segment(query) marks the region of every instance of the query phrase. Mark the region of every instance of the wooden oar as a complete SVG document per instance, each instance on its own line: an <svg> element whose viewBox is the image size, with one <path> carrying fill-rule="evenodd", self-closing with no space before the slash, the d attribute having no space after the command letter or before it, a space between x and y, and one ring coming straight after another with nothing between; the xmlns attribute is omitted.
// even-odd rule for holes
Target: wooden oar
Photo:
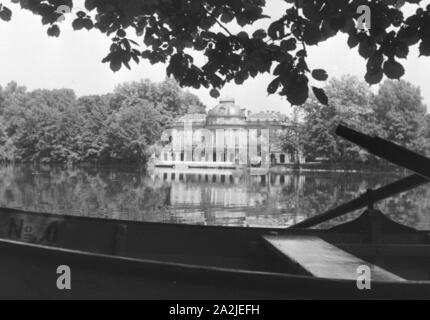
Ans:
<svg viewBox="0 0 430 320"><path fill-rule="evenodd" d="M417 187L428 182L430 178L430 159L386 140L376 137L371 137L341 125L339 125L336 130L336 134L366 149L373 154L417 173L397 181L384 187L378 189L371 192L371 200L368 193L358 198L329 211L306 220L292 226L289 228L308 228L367 206L371 202L380 201L395 195Z"/></svg>
<svg viewBox="0 0 430 320"><path fill-rule="evenodd" d="M348 213L368 206L371 202L375 202L383 200L395 195L417 187L430 181L420 175L414 174L383 187L372 191L370 194L363 194L362 196L331 210L319 215L312 217L294 225L288 228L307 228L312 227L326 221L339 217Z"/></svg>
<svg viewBox="0 0 430 320"><path fill-rule="evenodd" d="M366 149L371 153L392 163L408 169L430 180L430 159L422 155L407 149L384 139L377 137L371 137L341 125L339 125L336 130L336 134Z"/></svg>

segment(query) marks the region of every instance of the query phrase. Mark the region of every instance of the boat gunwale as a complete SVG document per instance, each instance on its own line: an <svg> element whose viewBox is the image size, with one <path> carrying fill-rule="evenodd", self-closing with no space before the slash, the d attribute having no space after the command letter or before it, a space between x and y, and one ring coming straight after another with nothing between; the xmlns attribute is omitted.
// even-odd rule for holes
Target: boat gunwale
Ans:
<svg viewBox="0 0 430 320"><path fill-rule="evenodd" d="M43 212L30 211L12 208L0 207L0 216L5 211L10 213L19 214L24 214L38 216L42 216L50 218L64 218L65 220L82 222L98 222L112 224L127 224L133 226L142 226L165 227L184 229L200 229L223 230L234 231L236 230L248 232L266 233L283 234L314 235L319 234L323 235L330 234L341 234L346 232L328 229L317 229L278 227L250 227L232 226L188 224L165 222L141 221L111 218L103 218L82 216L78 216L63 214L59 214ZM414 233L430 235L430 230L420 230L410 227ZM342 225L344 222L339 225Z"/></svg>
<svg viewBox="0 0 430 320"><path fill-rule="evenodd" d="M49 218L64 218L65 220L82 222L93 222L113 224L124 224L140 226L170 227L181 229L189 228L192 229L210 229L215 230L219 229L232 231L236 230L253 232L272 232L279 233L286 232L289 234L293 234L300 233L298 234L309 233L313 234L316 232L323 234L329 232L329 229L287 229L287 227L250 227L232 226L210 225L187 224L167 222L141 221L112 218L104 218L59 214L44 212L30 211L12 208L8 208L0 207L0 216L4 210L11 213L43 216ZM423 230L417 230L417 232L421 232Z"/></svg>

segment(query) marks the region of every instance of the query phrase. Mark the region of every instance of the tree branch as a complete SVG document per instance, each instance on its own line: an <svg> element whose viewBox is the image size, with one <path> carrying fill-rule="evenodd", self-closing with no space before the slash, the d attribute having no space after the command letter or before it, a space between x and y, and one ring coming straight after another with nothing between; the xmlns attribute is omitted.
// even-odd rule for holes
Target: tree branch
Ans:
<svg viewBox="0 0 430 320"><path fill-rule="evenodd" d="M202 9L213 18L216 22L222 29L228 33L228 35L233 36L233 34L218 20L209 10L208 11L202 3L201 5Z"/></svg>

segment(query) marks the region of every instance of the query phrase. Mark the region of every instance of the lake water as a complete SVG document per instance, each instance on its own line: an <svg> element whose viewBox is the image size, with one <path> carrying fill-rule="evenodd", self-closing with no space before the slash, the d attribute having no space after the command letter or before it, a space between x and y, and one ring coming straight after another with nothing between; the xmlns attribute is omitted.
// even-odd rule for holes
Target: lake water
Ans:
<svg viewBox="0 0 430 320"><path fill-rule="evenodd" d="M57 166L9 165L0 167L0 206L50 213L132 220L207 225L277 227L285 227L334 207L358 196L369 188L373 188L387 184L399 178L399 174L389 173L291 172L280 174L271 173L263 176L253 175L245 171L201 170L179 172L171 169L154 169L147 172L125 168L61 167ZM424 186L377 204L380 209L394 220L419 229L430 229L430 186ZM358 212L319 226L325 228L356 216Z"/></svg>

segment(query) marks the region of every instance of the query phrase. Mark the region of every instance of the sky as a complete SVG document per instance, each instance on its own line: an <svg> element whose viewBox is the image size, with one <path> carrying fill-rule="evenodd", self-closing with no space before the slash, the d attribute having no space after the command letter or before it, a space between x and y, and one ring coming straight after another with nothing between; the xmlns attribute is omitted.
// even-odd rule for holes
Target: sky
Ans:
<svg viewBox="0 0 430 320"><path fill-rule="evenodd" d="M59 38L47 37L46 26L42 26L40 18L14 4L8 6L14 11L11 22L0 21L0 85L4 86L11 81L15 81L31 90L41 88L51 89L56 88L72 88L78 96L111 92L118 84L147 78L153 81L161 81L166 77L165 64L151 65L143 61L139 65L133 64L131 71L125 68L116 73L112 72L107 64L101 62L108 52L110 44L110 39L96 30L73 31L71 27L71 14L61 25L62 32ZM309 48L309 68L325 68L331 77L339 77L344 74L353 74L364 80L365 68L365 61L358 55L357 48L350 50L346 43L346 36L340 34L319 45ZM290 114L293 109L283 96L267 94L267 86L273 77L269 75L260 75L254 79L250 79L240 86L233 83L225 86L221 92L221 96L234 97L240 106L254 112L269 110ZM406 72L404 79L420 87L426 105L430 108L430 58L420 57L415 46L407 60L402 60ZM280 0L268 0L265 13L273 18L279 17L284 11L286 5ZM217 104L217 100L210 97L209 90L204 88L197 90L191 89L210 109ZM253 28L266 27L271 21L267 19L256 24ZM231 32L241 31L238 25L228 25ZM195 55L196 61L203 63L205 57ZM416 10L412 6L407 10ZM378 88L373 86L373 91Z"/></svg>

